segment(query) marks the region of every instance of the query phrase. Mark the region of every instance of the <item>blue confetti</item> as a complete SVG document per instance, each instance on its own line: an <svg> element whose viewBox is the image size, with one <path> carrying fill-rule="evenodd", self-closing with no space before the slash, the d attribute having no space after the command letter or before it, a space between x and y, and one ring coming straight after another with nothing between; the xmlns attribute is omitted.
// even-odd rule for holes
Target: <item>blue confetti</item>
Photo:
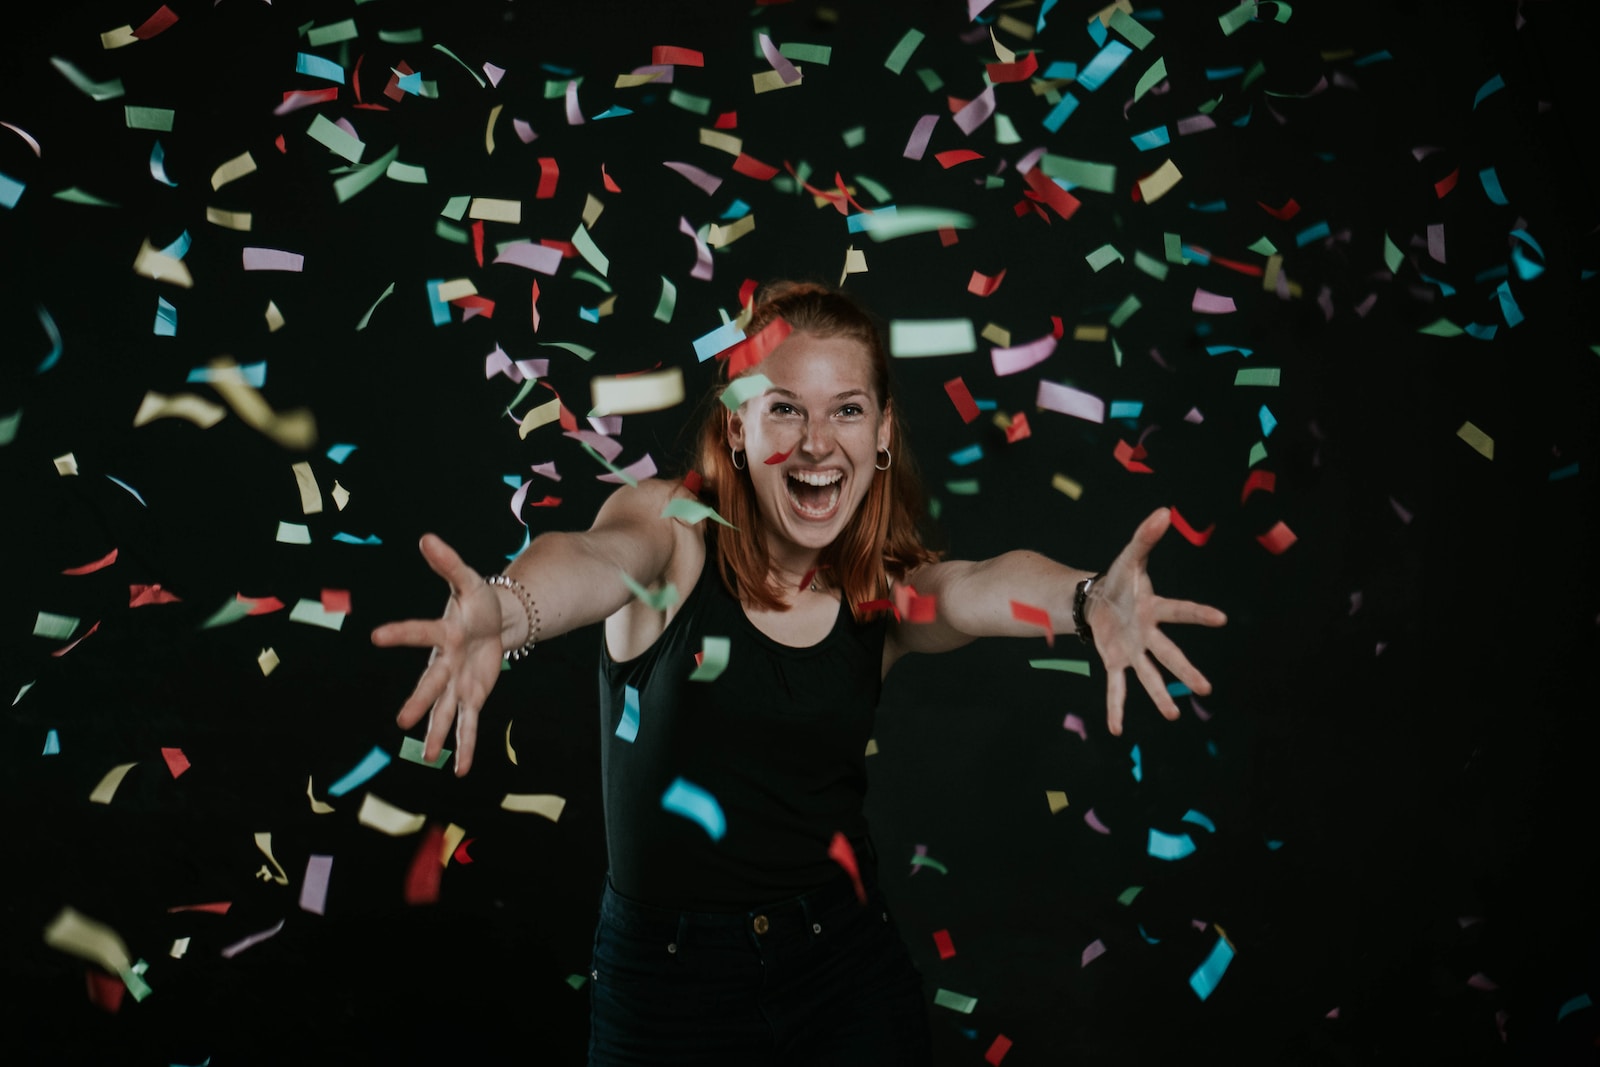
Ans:
<svg viewBox="0 0 1600 1067"><path fill-rule="evenodd" d="M1079 101L1072 93L1064 92L1059 101L1044 119L1043 124L1051 133L1058 132L1068 117L1072 115L1079 105Z"/></svg>
<svg viewBox="0 0 1600 1067"><path fill-rule="evenodd" d="M1195 851L1195 845L1188 834L1170 835L1151 828L1148 835L1147 851L1149 855L1155 858L1172 861L1186 857Z"/></svg>
<svg viewBox="0 0 1600 1067"><path fill-rule="evenodd" d="M1209 997L1226 971L1234 956L1234 949L1220 936L1208 958L1192 973L1189 982L1199 998L1203 1001Z"/></svg>
<svg viewBox="0 0 1600 1067"><path fill-rule="evenodd" d="M1101 50L1087 65L1079 75L1078 84L1088 91L1095 91L1119 68L1133 51L1132 47L1119 40L1111 40ZM1094 19L1090 25L1099 25L1099 19Z"/></svg>
<svg viewBox="0 0 1600 1067"><path fill-rule="evenodd" d="M744 339L745 333L734 321L730 321L694 340L693 345L698 361L704 362L720 352Z"/></svg>
<svg viewBox="0 0 1600 1067"><path fill-rule="evenodd" d="M1590 996L1585 993L1575 996L1564 1003L1558 1011L1557 1021L1559 1022L1572 1012L1593 1006Z"/></svg>
<svg viewBox="0 0 1600 1067"><path fill-rule="evenodd" d="M327 458L337 464L343 464L350 454L354 452L358 446L340 443L329 448L326 454Z"/></svg>
<svg viewBox="0 0 1600 1067"><path fill-rule="evenodd" d="M1297 247L1304 247L1308 244L1328 237L1331 232L1329 225L1325 220L1304 229L1296 235L1296 241Z"/></svg>
<svg viewBox="0 0 1600 1067"><path fill-rule="evenodd" d="M1359 68L1383 61L1390 61L1394 58L1391 53L1386 49L1366 55L1355 60L1353 65Z"/></svg>
<svg viewBox="0 0 1600 1067"><path fill-rule="evenodd" d="M1043 78L1047 80L1075 80L1078 75L1078 67L1076 63L1057 60L1051 63L1044 73Z"/></svg>
<svg viewBox="0 0 1600 1067"><path fill-rule="evenodd" d="M1525 230L1513 230L1510 236L1520 242L1512 246L1512 260L1519 278L1524 281L1532 280L1544 272L1545 267L1542 262L1544 254L1539 244ZM1521 243L1525 243L1540 257L1537 263L1523 252Z"/></svg>
<svg viewBox="0 0 1600 1067"><path fill-rule="evenodd" d="M414 96L420 96L422 92L422 81L420 72L415 72L411 74L402 76L398 78L396 87L402 91Z"/></svg>
<svg viewBox="0 0 1600 1067"><path fill-rule="evenodd" d="M1138 932L1144 941L1149 944L1154 945L1159 944L1160 940L1150 935L1141 923L1136 925Z"/></svg>
<svg viewBox="0 0 1600 1067"><path fill-rule="evenodd" d="M1470 336L1478 340L1488 341L1494 338L1499 327L1495 324L1486 325L1475 323L1469 323L1464 328L1465 332Z"/></svg>
<svg viewBox="0 0 1600 1067"><path fill-rule="evenodd" d="M1579 471L1579 463L1575 462L1567 466L1551 472L1548 477L1548 481L1555 481L1562 480L1576 475Z"/></svg>
<svg viewBox="0 0 1600 1067"><path fill-rule="evenodd" d="M47 734L42 754L45 755L54 755L61 753L59 738L56 728L50 728Z"/></svg>
<svg viewBox="0 0 1600 1067"><path fill-rule="evenodd" d="M1238 346L1222 344L1206 346L1207 354L1212 356L1232 352L1237 352L1242 356L1247 358L1253 353L1253 349Z"/></svg>
<svg viewBox="0 0 1600 1067"><path fill-rule="evenodd" d="M617 105L614 105L603 112L592 117L596 121L629 115L633 113L631 110Z"/></svg>
<svg viewBox="0 0 1600 1067"><path fill-rule="evenodd" d="M639 697L637 689L630 685L625 685L625 704L622 718L615 732L615 736L624 741L631 743L636 740L640 720Z"/></svg>
<svg viewBox="0 0 1600 1067"><path fill-rule="evenodd" d="M247 384L257 389L265 388L267 364L264 360L258 362L237 367L229 367L225 369L216 369L209 367L192 368L188 373L186 381L191 383L204 382L214 382L220 379L231 381L243 380Z"/></svg>
<svg viewBox="0 0 1600 1067"><path fill-rule="evenodd" d="M361 785L387 766L391 761L391 757L379 747L374 747L356 766L328 788L327 792L331 796L342 796Z"/></svg>
<svg viewBox="0 0 1600 1067"><path fill-rule="evenodd" d="M0 206L10 209L14 208L26 187L24 183L0 172Z"/></svg>
<svg viewBox="0 0 1600 1067"><path fill-rule="evenodd" d="M295 72L342 84L346 83L343 69L337 64L322 57L302 52L297 55Z"/></svg>
<svg viewBox="0 0 1600 1067"><path fill-rule="evenodd" d="M1508 281L1502 281L1496 290L1501 310L1508 326L1514 328L1524 320L1524 316L1511 292Z"/></svg>
<svg viewBox="0 0 1600 1067"><path fill-rule="evenodd" d="M1501 75L1495 74L1478 90L1473 103L1474 110L1484 99L1503 88L1505 84Z"/></svg>
<svg viewBox="0 0 1600 1067"><path fill-rule="evenodd" d="M171 180L165 170L165 150L158 139L152 145L150 157L150 169L154 178L171 188L177 188L177 183Z"/></svg>
<svg viewBox="0 0 1600 1067"><path fill-rule="evenodd" d="M680 777L675 780L662 797L661 803L664 810L683 816L701 825L714 842L720 840L726 832L726 821L723 813L715 798L701 788Z"/></svg>
<svg viewBox="0 0 1600 1067"><path fill-rule="evenodd" d="M1278 424L1276 419L1267 406L1263 404L1258 411L1258 415L1262 431L1263 437L1269 437Z"/></svg>
<svg viewBox="0 0 1600 1067"><path fill-rule="evenodd" d="M1091 18L1086 26L1089 34L1096 45L1105 45L1109 34L1108 27L1097 18Z"/></svg>
<svg viewBox="0 0 1600 1067"><path fill-rule="evenodd" d="M177 336L177 308L162 297L158 297L158 305L153 327L153 331L156 336Z"/></svg>
<svg viewBox="0 0 1600 1067"><path fill-rule="evenodd" d="M1223 80L1242 75L1246 69L1242 65L1223 68L1206 68L1204 73L1207 80L1212 81Z"/></svg>
<svg viewBox="0 0 1600 1067"><path fill-rule="evenodd" d="M719 218L723 220L733 220L741 218L749 213L751 209L750 205L741 199L736 198Z"/></svg>
<svg viewBox="0 0 1600 1067"><path fill-rule="evenodd" d="M430 279L425 282L425 286L433 323L436 327L449 324L451 320L450 305L439 298L439 287L443 284L443 279Z"/></svg>
<svg viewBox="0 0 1600 1067"><path fill-rule="evenodd" d="M1142 781L1142 762L1140 749L1138 745L1134 745L1131 750L1132 768L1132 775L1135 781Z"/></svg>
<svg viewBox="0 0 1600 1067"><path fill-rule="evenodd" d="M344 543L358 545L382 545L381 539L375 535L370 535L364 539L355 536L341 531L334 534L332 540Z"/></svg>
<svg viewBox="0 0 1600 1067"><path fill-rule="evenodd" d="M144 506L148 506L142 495L125 482L107 473L106 477L132 495Z"/></svg>
<svg viewBox="0 0 1600 1067"><path fill-rule="evenodd" d="M1136 419L1142 415L1143 401L1127 400L1112 400L1108 417L1114 419Z"/></svg>
<svg viewBox="0 0 1600 1067"><path fill-rule="evenodd" d="M35 307L40 322L51 342L52 348L35 369L36 374L46 373L56 365L64 349L62 337L53 318L44 306L40 305Z"/></svg>
<svg viewBox="0 0 1600 1067"><path fill-rule="evenodd" d="M1498 205L1505 206L1509 203L1504 193L1495 168L1491 166L1480 171L1478 176L1486 195L1491 202Z"/></svg>
<svg viewBox="0 0 1600 1067"><path fill-rule="evenodd" d="M1170 144L1171 138L1170 133L1166 124L1134 135L1130 138L1135 146L1141 151L1145 151Z"/></svg>
<svg viewBox="0 0 1600 1067"><path fill-rule="evenodd" d="M950 454L949 458L952 463L958 466L965 466L983 459L983 451L981 445L975 444Z"/></svg>
<svg viewBox="0 0 1600 1067"><path fill-rule="evenodd" d="M1186 696L1191 694L1189 687L1181 682L1175 681L1167 684L1166 690L1170 696L1177 697Z"/></svg>
<svg viewBox="0 0 1600 1067"><path fill-rule="evenodd" d="M885 205L874 209L874 214L858 213L847 217L847 231L852 234L866 232L870 229L875 218L883 218L894 217L897 213L896 205Z"/></svg>
<svg viewBox="0 0 1600 1067"><path fill-rule="evenodd" d="M1214 823L1202 813L1194 809L1189 809L1182 818L1182 821L1199 826L1214 834L1216 830Z"/></svg>
<svg viewBox="0 0 1600 1067"><path fill-rule="evenodd" d="M1044 0L1039 13L1036 24L1036 33L1044 31L1045 25L1045 19L1048 14L1055 6L1058 0Z"/></svg>

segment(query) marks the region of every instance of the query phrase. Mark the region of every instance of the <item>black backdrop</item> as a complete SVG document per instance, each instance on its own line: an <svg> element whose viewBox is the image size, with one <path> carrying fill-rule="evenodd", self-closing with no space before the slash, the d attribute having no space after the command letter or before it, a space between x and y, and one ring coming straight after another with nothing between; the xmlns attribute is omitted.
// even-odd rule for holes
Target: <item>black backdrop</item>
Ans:
<svg viewBox="0 0 1600 1067"><path fill-rule="evenodd" d="M0 653L8 841L5 885L5 1040L23 1062L582 1062L591 927L603 865L591 631L548 641L495 691L478 768L463 781L400 759L342 798L325 790L376 746L398 757L397 710L422 660L367 645L375 623L437 611L443 592L413 548L431 528L488 571L524 540L508 499L529 478L530 530L583 527L607 490L592 459L552 424L521 439L506 412L519 386L482 370L490 351L551 360L547 380L582 418L590 376L681 365L693 397L712 381L690 344L735 311L745 279L839 276L849 245L868 260L846 286L884 319L964 318L1033 341L1059 316L1067 337L1038 368L997 378L985 351L897 361L899 400L953 556L1031 547L1085 567L1109 560L1148 509L1169 504L1213 537L1198 547L1171 533L1151 562L1159 589L1224 606L1230 627L1182 637L1218 692L1168 725L1137 695L1122 739L1103 728L1103 679L1029 667L1074 649L998 640L898 668L880 710L869 807L889 892L928 986L977 998L970 1014L932 1006L940 1064L980 1063L1004 1034L1007 1064L1148 1062L1182 1054L1256 1062L1587 1062L1594 1056L1597 960L1592 850L1596 324L1591 19L1572 3L1420 3L1262 5L1257 21L1224 35L1221 3L1136 10L1155 38L1105 81L1052 133L1038 79L997 85L1000 119L964 136L949 110L982 91L991 42L1082 68L1096 53L1085 3L998 5L972 22L961 4L318 3L171 3L177 23L135 45L102 50L99 34L150 17L148 5L67 2L8 15L0 87L2 131L0 453L8 568ZM750 157L848 183L861 205L953 208L973 219L952 246L928 232L878 243L807 193L740 173L697 132L728 111ZM224 399L188 373L220 355L267 366L266 403L315 413L316 444L286 448L231 413L206 430L176 418L131 425L147 391ZM591 194L605 205L590 233L609 259L612 314L586 321L606 294L567 259L554 276L474 261L467 224L440 217L455 195L521 200L521 224L486 222L485 241L570 239ZM106 1012L86 997L86 962L45 945L43 930L66 906L119 932L154 992ZM422 834L392 839L356 821L365 792L472 838L431 905L408 905L402 891ZM1034 211L1016 164L1034 148L1117 168L1070 220ZM370 162L394 146L427 184L384 179L341 204L332 191L341 161L306 134L314 114L351 122ZM338 632L289 621L288 610L200 628L236 595L318 600L323 589L349 590L353 610ZM687 406L623 420L621 457L681 470ZM832 48L794 87L756 95L757 32ZM738 201L758 220L698 281L679 217L700 228ZM1040 379L1143 405L1138 414L1097 424L1034 407ZM426 281L464 278L495 304L492 314L432 324ZM1033 431L1010 445L988 414L964 426L942 389L955 375ZM663 43L705 53L667 86L613 87ZM337 99L275 116L285 92L333 85L295 70L301 51L343 66ZM164 248L187 232L188 289L131 270L142 241ZM1237 956L1206 1001L1188 983L1222 928ZM325 915L298 906L311 855L333 856ZM507 792L566 796L559 822L499 809ZM1170 157L1184 179L1155 204L1135 201L1136 180ZM245 246L302 253L300 273L242 271ZM1197 851L1175 862L1147 855L1147 831L1189 832ZM437 92L386 99L387 72L405 61ZM1266 268L1261 236L1279 251L1291 292L1223 263ZM34 635L41 611L75 617L82 644ZM309 462L327 508L303 515L293 463ZM52 57L124 92L98 101L71 85ZM662 164L689 161L723 179L709 197ZM124 106L171 109L170 130L131 129ZM902 155L917 118L941 115L924 159ZM261 878L255 834L268 832L288 885ZM883 61L909 28L926 37L898 76ZM212 171L247 150L256 172L213 190ZM1097 342L1075 331L1107 322L1130 293L1141 307ZM1192 312L1196 287L1234 298L1233 315ZM1281 520L1299 540L1276 556L1255 539ZM1280 367L1278 387L1235 386L1238 369ZM1134 104L1134 85L1159 55L1169 78ZM207 223L207 208L252 213L248 233ZM122 763L135 763L106 805L88 794ZM152 583L179 599L130 607L130 586ZM1148 474L1118 464L1117 442L1143 443ZM1457 436L1468 421L1495 440L1492 460ZM664 276L679 296L669 324L653 318ZM555 195L536 199L542 156L559 164ZM1239 499L1250 469L1273 472L1276 488ZM1131 136L1165 124L1172 143L1142 152ZM967 292L970 275L1004 270L992 297ZM314 46L309 36L348 18L355 36ZM568 124L562 86L572 76L584 123ZM153 331L159 298L176 309L175 335ZM311 544L278 543L279 522L305 524ZM1096 272L1084 257L1109 243L1123 258ZM1179 234L1192 262L1167 264L1166 233ZM221 950L282 923L276 935L227 958ZM1442 319L1493 337L1419 332ZM669 99L672 88L710 102L704 116ZM1216 128L1180 133L1176 123L1206 110ZM1492 166L1508 204L1494 204L1479 172ZM943 167L935 154L964 147L983 157ZM181 749L191 767L174 778L161 749ZM1444 262L1428 253L1428 227L1443 226ZM1051 486L1058 472L1084 487L1076 501ZM940 960L933 931L948 930L958 953ZM962 468L949 455L975 443L985 456ZM158 141L172 187L150 175Z"/></svg>

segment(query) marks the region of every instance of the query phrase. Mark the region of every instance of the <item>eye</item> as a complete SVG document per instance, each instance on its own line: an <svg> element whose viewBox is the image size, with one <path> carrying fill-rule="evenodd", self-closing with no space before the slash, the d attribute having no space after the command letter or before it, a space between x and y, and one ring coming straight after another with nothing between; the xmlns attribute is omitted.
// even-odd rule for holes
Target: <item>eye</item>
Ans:
<svg viewBox="0 0 1600 1067"><path fill-rule="evenodd" d="M775 415L790 415L795 413L795 408L786 402L778 401L771 405L770 412Z"/></svg>
<svg viewBox="0 0 1600 1067"><path fill-rule="evenodd" d="M863 408L858 404L851 403L843 406L839 409L839 414L846 417L858 417L864 413Z"/></svg>

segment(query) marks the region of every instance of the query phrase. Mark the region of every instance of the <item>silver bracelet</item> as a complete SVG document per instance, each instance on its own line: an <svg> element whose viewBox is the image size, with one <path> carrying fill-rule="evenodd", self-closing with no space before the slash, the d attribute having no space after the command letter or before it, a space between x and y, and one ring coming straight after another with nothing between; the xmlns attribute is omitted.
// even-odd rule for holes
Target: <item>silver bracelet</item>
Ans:
<svg viewBox="0 0 1600 1067"><path fill-rule="evenodd" d="M527 637L520 648L506 650L503 655L507 662L516 662L526 656L534 649L540 630L540 616L532 595L520 582L505 573L490 575L485 580L486 584L511 589L519 598L523 605L527 622Z"/></svg>

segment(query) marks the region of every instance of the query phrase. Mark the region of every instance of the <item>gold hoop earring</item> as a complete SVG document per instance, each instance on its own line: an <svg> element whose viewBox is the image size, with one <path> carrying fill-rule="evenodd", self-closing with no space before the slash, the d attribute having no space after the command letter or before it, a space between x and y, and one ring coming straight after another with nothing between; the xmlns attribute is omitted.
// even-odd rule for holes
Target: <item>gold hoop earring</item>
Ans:
<svg viewBox="0 0 1600 1067"><path fill-rule="evenodd" d="M879 471L888 471L892 466L892 454L889 449L885 448L880 450L887 458L887 462L880 466L875 463L873 468Z"/></svg>
<svg viewBox="0 0 1600 1067"><path fill-rule="evenodd" d="M736 470L742 470L746 469L747 464L741 464L740 459L742 453L734 449L730 445L730 455L732 464Z"/></svg>

